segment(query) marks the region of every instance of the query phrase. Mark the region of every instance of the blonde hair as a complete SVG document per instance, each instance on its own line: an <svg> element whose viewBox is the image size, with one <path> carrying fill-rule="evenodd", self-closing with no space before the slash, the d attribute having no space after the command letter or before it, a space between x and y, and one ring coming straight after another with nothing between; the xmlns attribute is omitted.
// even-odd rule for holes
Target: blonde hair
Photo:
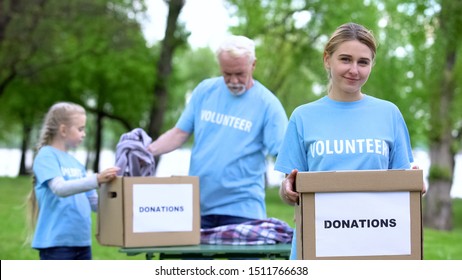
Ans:
<svg viewBox="0 0 462 280"><path fill-rule="evenodd" d="M86 114L85 109L81 106L77 104L69 102L58 102L51 107L46 114L41 128L39 140L35 148L34 155L34 159L38 152L43 146L50 145L52 141L58 132L61 124L70 125L75 114ZM26 243L30 243L35 228L39 210L35 192L36 177L33 175L32 189L27 197L27 204L28 208L27 212L28 234L27 233Z"/></svg>
<svg viewBox="0 0 462 280"><path fill-rule="evenodd" d="M242 57L247 56L249 59L249 64L252 64L256 60L255 51L255 45L254 41L244 36L236 35L231 35L226 38L217 49L216 54L219 61L221 53L225 52L230 54L234 57Z"/></svg>
<svg viewBox="0 0 462 280"><path fill-rule="evenodd" d="M372 56L372 60L374 60L376 54L377 44L372 32L361 25L356 23L347 23L338 27L335 31L331 36L326 45L324 49L324 58L326 55L331 56L339 47L344 42L356 40L365 45L371 50ZM328 88L330 89L331 85L331 78L329 70L328 73L329 84Z"/></svg>

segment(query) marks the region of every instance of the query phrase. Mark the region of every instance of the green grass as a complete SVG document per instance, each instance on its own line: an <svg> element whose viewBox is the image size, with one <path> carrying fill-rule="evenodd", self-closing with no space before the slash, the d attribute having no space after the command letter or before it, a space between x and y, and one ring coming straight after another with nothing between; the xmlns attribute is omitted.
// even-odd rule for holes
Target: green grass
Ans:
<svg viewBox="0 0 462 280"><path fill-rule="evenodd" d="M10 178L6 177L0 177L0 259L5 260L34 260L38 259L38 253L27 245L24 244L26 234L25 209L25 200L27 195L31 188L31 179L27 177ZM462 260L462 199L453 199L454 221L454 229L450 232L445 232L428 229L424 229L424 259L429 260ZM272 188L267 190L267 208L268 216L277 218L286 221L289 225L294 226L294 213L293 209L280 201L277 188ZM101 246L94 237L93 240L93 258L100 260L127 260L144 259L144 255L128 256L119 252L117 247ZM93 225L96 226L96 215L93 215Z"/></svg>

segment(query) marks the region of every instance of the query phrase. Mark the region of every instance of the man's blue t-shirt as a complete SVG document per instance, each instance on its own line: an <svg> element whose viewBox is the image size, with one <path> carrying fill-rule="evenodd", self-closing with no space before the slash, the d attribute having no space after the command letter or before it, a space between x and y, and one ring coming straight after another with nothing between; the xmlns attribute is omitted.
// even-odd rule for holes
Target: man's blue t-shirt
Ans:
<svg viewBox="0 0 462 280"><path fill-rule="evenodd" d="M76 159L68 153L49 146L44 146L39 151L34 160L33 169L36 179L35 191L39 209L39 213L35 232L32 243L32 247L38 249L59 246L91 246L91 208L87 196L97 196L96 190L94 190L65 197L60 197L54 194L48 186L48 181L56 177L62 177L66 180L79 179L86 176L86 171L84 166Z"/></svg>
<svg viewBox="0 0 462 280"><path fill-rule="evenodd" d="M266 218L265 195L266 155L276 155L279 150L287 124L287 116L280 102L275 95L258 82L254 80L254 85L241 96L233 96L227 88L223 78L219 77L205 80L196 87L186 108L175 126L180 129L189 133L194 133L194 144L192 150L189 175L200 177L201 215L229 215L257 219Z"/></svg>
<svg viewBox="0 0 462 280"><path fill-rule="evenodd" d="M290 118L285 138L275 164L275 169L284 173L289 174L294 168L301 172L308 171L361 170L396 169L409 169L413 159L411 144L407 127L400 111L393 103L370 96L364 95L363 99L353 102L341 102L335 101L326 96L314 102L302 105L295 109ZM294 236L292 247L291 259L296 259L295 245L296 241Z"/></svg>

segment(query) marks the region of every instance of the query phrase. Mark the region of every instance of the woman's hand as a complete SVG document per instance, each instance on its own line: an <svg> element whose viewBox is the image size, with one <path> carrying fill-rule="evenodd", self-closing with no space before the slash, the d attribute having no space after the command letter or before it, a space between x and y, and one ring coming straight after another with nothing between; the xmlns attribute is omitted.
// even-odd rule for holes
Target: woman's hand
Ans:
<svg viewBox="0 0 462 280"><path fill-rule="evenodd" d="M298 171L297 169L293 169L291 173L287 175L285 179L282 182L279 193L280 196L283 201L291 205L293 205L298 204L299 200L299 193L295 191L295 182Z"/></svg>
<svg viewBox="0 0 462 280"><path fill-rule="evenodd" d="M421 192L423 196L426 192L427 186L426 188L425 181L422 186L422 190ZM414 165L410 168L413 169L420 169L418 165Z"/></svg>

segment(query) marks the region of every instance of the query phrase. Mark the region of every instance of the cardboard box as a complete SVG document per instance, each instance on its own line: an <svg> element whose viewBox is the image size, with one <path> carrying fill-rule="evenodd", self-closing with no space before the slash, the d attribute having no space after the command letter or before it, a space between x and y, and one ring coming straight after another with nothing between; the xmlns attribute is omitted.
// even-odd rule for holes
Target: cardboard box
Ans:
<svg viewBox="0 0 462 280"><path fill-rule="evenodd" d="M303 259L407 259L421 260L423 256L422 245L421 191L423 186L423 170L372 170L363 171L299 172L296 179L296 189L300 194L300 201L296 211L297 259Z"/></svg>
<svg viewBox="0 0 462 280"><path fill-rule="evenodd" d="M101 245L117 246L126 248L133 247L141 247L187 245L196 245L200 243L200 214L199 191L199 178L191 176L174 176L172 177L118 177L110 183L104 185L100 188L98 218L97 239Z"/></svg>

